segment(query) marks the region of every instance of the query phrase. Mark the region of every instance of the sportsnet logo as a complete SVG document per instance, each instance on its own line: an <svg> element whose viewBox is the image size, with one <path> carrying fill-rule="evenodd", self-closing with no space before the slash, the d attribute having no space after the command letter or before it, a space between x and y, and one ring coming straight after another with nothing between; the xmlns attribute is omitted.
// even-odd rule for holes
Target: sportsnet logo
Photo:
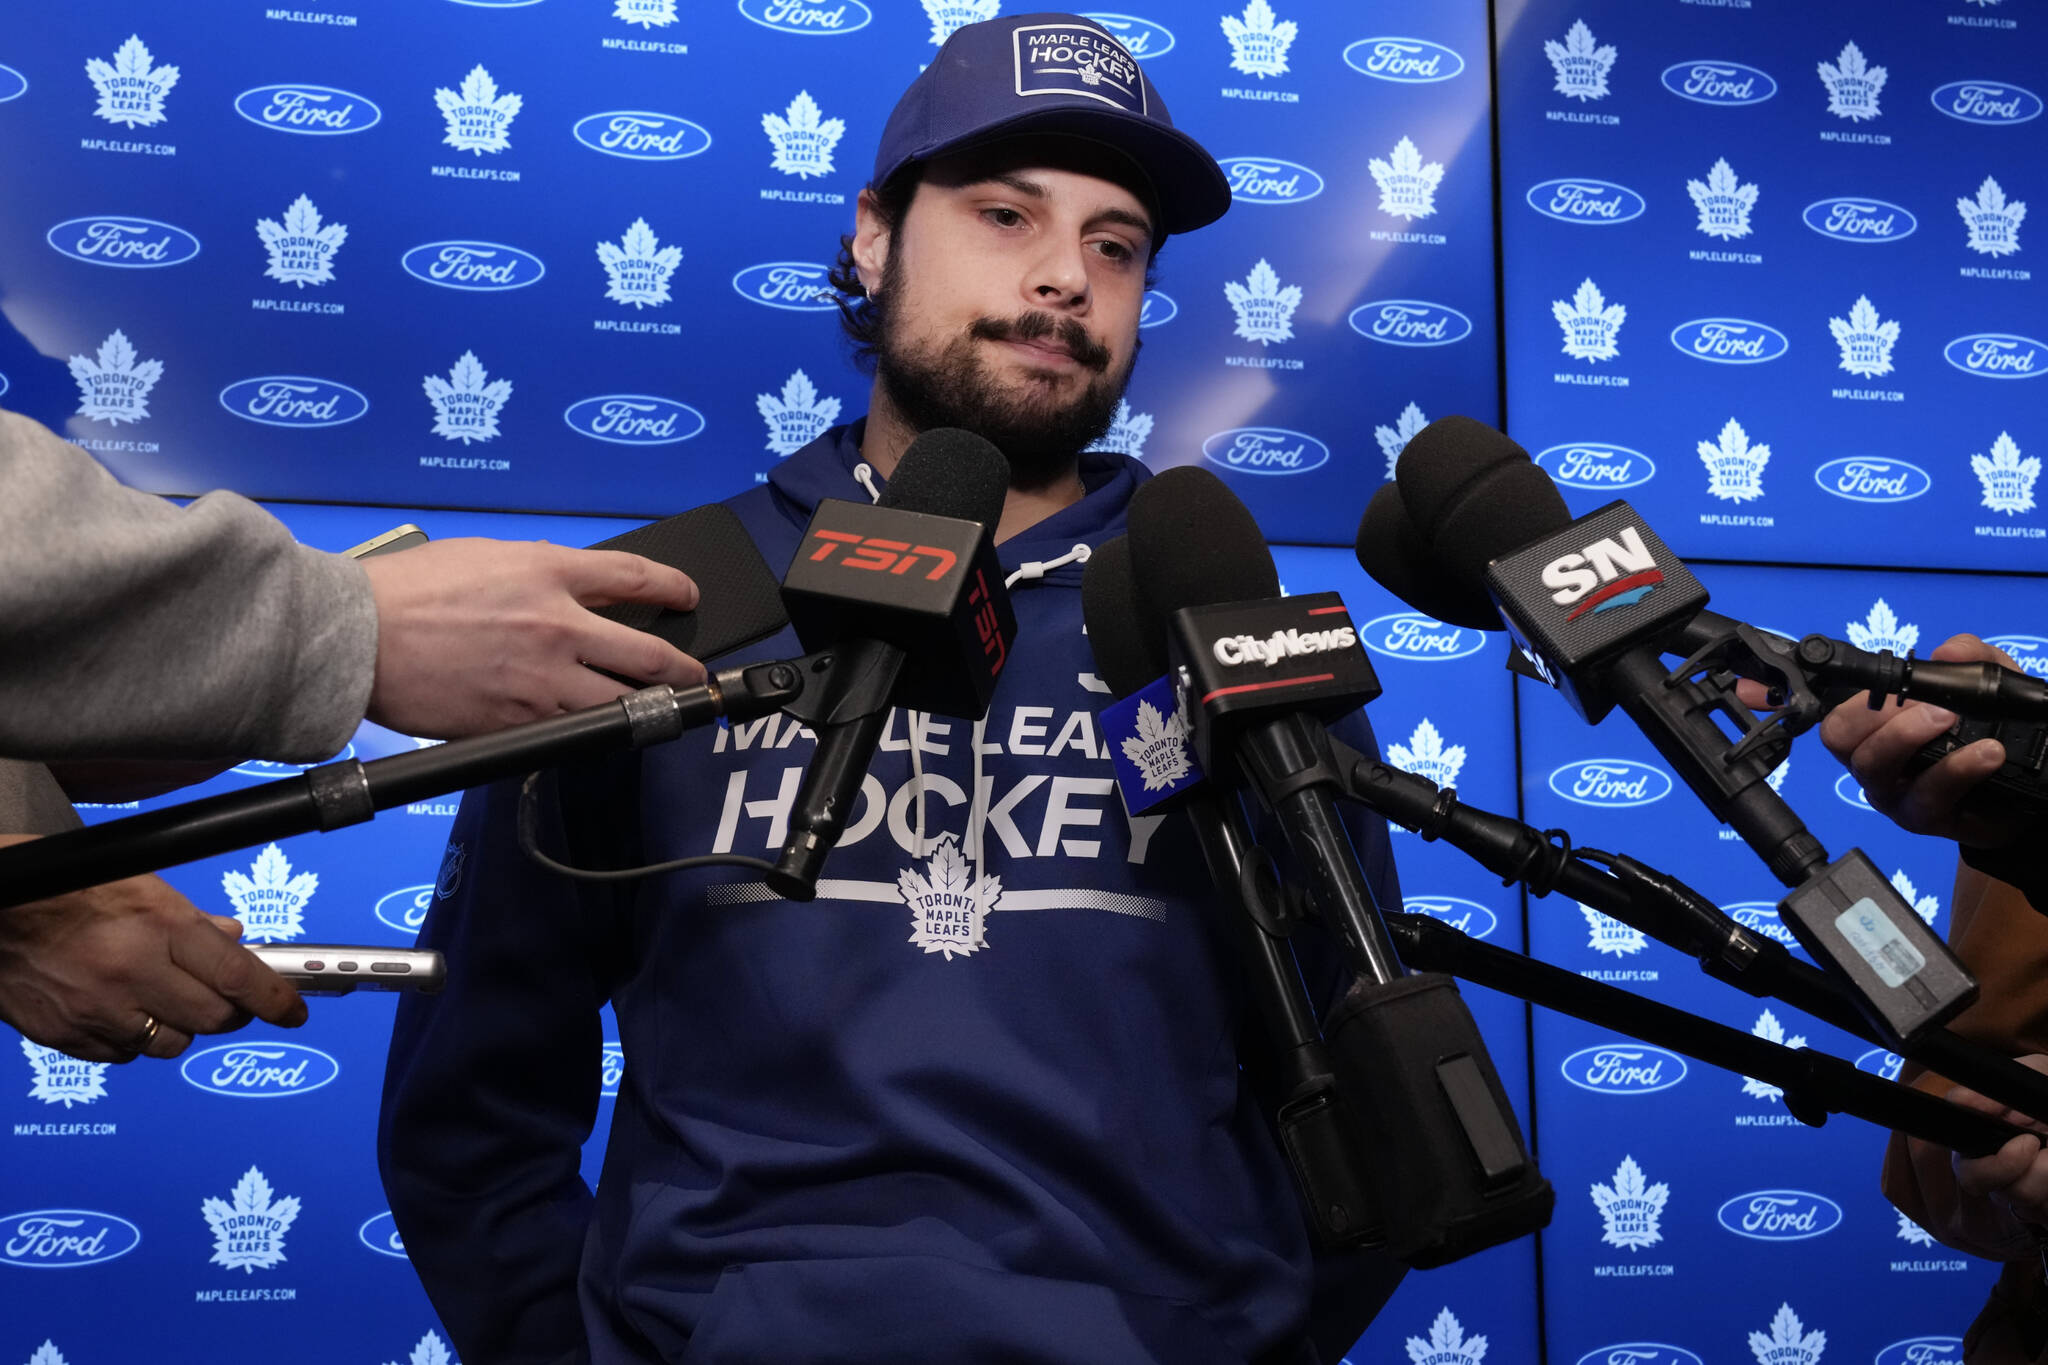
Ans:
<svg viewBox="0 0 2048 1365"><path fill-rule="evenodd" d="M1575 553L1568 553L1548 563L1541 572L1540 581L1552 590L1551 599L1560 608L1569 608L1568 622L1590 613L1597 614L1638 604L1653 593L1666 579L1636 527L1629 525L1613 537L1603 537Z"/></svg>

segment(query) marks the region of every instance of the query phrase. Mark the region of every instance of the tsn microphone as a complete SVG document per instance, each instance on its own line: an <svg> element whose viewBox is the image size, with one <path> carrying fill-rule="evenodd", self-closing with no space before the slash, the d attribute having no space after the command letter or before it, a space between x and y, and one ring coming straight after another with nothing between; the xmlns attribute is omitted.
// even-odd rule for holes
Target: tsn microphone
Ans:
<svg viewBox="0 0 2048 1365"><path fill-rule="evenodd" d="M830 499L820 502L783 581L782 600L800 641L824 676L791 714L813 727L819 739L790 813L787 840L767 883L777 894L799 902L813 899L825 859L845 828L891 707L902 706L973 720L984 716L1017 630L992 542L1009 482L1009 464L991 443L962 429L940 428L920 434L905 451L878 505Z"/></svg>

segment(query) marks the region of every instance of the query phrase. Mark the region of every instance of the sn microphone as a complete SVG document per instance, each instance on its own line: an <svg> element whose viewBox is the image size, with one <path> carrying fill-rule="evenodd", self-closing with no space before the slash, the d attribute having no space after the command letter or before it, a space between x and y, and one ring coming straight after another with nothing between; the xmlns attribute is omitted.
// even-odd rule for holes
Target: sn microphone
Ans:
<svg viewBox="0 0 2048 1365"><path fill-rule="evenodd" d="M782 600L800 641L823 675L794 714L814 728L819 738L791 810L787 840L766 884L788 900L813 900L826 856L841 837L893 705L972 719L984 716L1017 630L992 542L1009 482L1009 463L991 443L969 432L944 427L923 433L905 450L878 505L831 499L820 502L783 580Z"/></svg>

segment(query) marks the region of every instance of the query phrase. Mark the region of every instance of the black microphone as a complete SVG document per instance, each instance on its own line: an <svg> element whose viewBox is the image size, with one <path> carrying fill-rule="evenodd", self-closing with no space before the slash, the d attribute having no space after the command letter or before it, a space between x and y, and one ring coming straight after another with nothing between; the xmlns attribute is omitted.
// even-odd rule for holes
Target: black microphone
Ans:
<svg viewBox="0 0 2048 1365"><path fill-rule="evenodd" d="M818 733L817 745L792 807L785 846L765 883L785 899L811 901L826 858L842 834L893 705L971 719L983 717L1017 631L992 541L1009 483L1009 463L991 443L967 431L943 427L920 434L905 450L878 505L831 499L820 502L784 578L781 596L791 622L822 676L788 712Z"/></svg>
<svg viewBox="0 0 2048 1365"><path fill-rule="evenodd" d="M1334 592L1277 599L1277 575L1254 518L1221 481L1205 471L1184 467L1161 473L1135 493L1129 515L1130 556L1140 597L1167 623L1171 664L1195 727L1196 748L1210 774L1240 773L1280 825L1316 906L1347 948L1356 979L1325 1031L1338 1084L1363 1132L1392 1253L1416 1268L1437 1265L1547 1226L1555 1197L1530 1155L1476 1025L1449 976L1405 973L1335 803L1348 781L1325 724L1378 695L1380 689L1342 601Z"/></svg>

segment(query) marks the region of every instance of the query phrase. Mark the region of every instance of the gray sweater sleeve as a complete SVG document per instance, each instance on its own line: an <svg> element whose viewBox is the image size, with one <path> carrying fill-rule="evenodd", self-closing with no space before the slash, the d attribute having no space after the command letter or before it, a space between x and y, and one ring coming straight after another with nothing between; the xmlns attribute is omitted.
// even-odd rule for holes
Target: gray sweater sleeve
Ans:
<svg viewBox="0 0 2048 1365"><path fill-rule="evenodd" d="M220 491L182 507L123 486L90 456L32 421L0 411L0 755L37 759L80 757L258 757L305 763L341 749L364 714L373 678L378 623L367 577L355 561L298 545L283 524L246 499Z"/></svg>

